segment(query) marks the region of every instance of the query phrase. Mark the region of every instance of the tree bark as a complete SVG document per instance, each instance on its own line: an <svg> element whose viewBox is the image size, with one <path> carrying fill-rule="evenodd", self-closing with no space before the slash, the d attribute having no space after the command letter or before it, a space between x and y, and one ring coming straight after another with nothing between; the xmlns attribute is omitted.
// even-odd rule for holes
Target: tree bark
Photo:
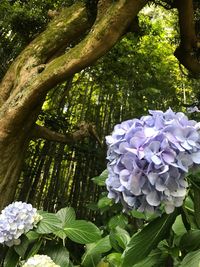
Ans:
<svg viewBox="0 0 200 267"><path fill-rule="evenodd" d="M65 9L51 21L46 30L30 43L10 67L0 85L0 160L1 164L0 169L0 210L13 200L20 173L24 155L33 132L37 118L48 91L74 74L80 71L84 68L90 65L107 52L121 37L126 31L140 10L149 0L129 0L109 1L99 0L99 11L97 14L96 22L91 26L88 20L87 11L83 3L78 3L70 7Z"/></svg>
<svg viewBox="0 0 200 267"><path fill-rule="evenodd" d="M178 48L176 50L174 54L177 58L181 64L182 64L192 73L198 75L200 74L200 62L199 62L195 53L199 48L199 42L197 38L197 35L195 31L194 15L193 0L175 0L175 4L178 10L179 15L180 37L180 44Z"/></svg>

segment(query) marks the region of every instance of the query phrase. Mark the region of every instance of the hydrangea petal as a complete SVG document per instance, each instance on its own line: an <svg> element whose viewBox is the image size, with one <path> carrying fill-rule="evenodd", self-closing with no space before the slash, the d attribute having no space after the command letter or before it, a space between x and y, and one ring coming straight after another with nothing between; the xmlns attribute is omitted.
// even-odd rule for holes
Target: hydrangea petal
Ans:
<svg viewBox="0 0 200 267"><path fill-rule="evenodd" d="M160 199L158 193L155 191L153 191L149 193L146 198L147 202L152 206L156 206L160 205Z"/></svg>
<svg viewBox="0 0 200 267"><path fill-rule="evenodd" d="M200 151L194 153L193 154L192 152L191 157L194 163L199 164L200 164Z"/></svg>

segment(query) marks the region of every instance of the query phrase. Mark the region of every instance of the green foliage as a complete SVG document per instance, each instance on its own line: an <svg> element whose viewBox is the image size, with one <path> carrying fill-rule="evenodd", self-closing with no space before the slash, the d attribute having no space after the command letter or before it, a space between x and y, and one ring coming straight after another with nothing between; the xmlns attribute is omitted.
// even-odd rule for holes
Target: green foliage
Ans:
<svg viewBox="0 0 200 267"><path fill-rule="evenodd" d="M101 254L104 253L105 253L111 250L111 246L109 236L107 236L94 243L90 244L89 243L86 247L86 251L82 257L82 266L87 267L94 266L94 262L95 264L95 267L99 260L100 262L99 257L101 260ZM97 260L98 260L96 263L95 262Z"/></svg>
<svg viewBox="0 0 200 267"><path fill-rule="evenodd" d="M91 222L87 222L83 220L76 220L78 221L74 221L70 222L65 226L64 231L69 238L75 242L82 244L85 244L92 243L101 238L101 234L99 229L93 224Z"/></svg>
<svg viewBox="0 0 200 267"><path fill-rule="evenodd" d="M108 173L107 169L105 170L98 176L92 178L93 182L99 186L105 186L105 181L108 177Z"/></svg>
<svg viewBox="0 0 200 267"><path fill-rule="evenodd" d="M199 249L200 247L200 230L191 230L187 232L183 235L182 235L179 245L181 250L189 251L193 251Z"/></svg>
<svg viewBox="0 0 200 267"><path fill-rule="evenodd" d="M199 267L200 261L200 250L196 250L198 251L191 252L186 255L180 265L180 267Z"/></svg>
<svg viewBox="0 0 200 267"><path fill-rule="evenodd" d="M176 217L176 216L175 212L171 215L164 215L160 218L158 218L151 222L141 231L137 233L132 237L123 254L123 258L122 267L131 267L135 264L144 259L151 251L153 249L157 246L159 242L165 238L168 233L169 235L169 231Z"/></svg>
<svg viewBox="0 0 200 267"><path fill-rule="evenodd" d="M128 220L126 216L122 214L118 214L114 216L108 221L108 226L110 230L111 228L111 230L116 228L118 226L124 229L127 225L128 224Z"/></svg>
<svg viewBox="0 0 200 267"><path fill-rule="evenodd" d="M16 266L19 260L19 256L12 247L11 249L8 250L10 251L8 251L3 263L3 267L12 267Z"/></svg>
<svg viewBox="0 0 200 267"><path fill-rule="evenodd" d="M113 248L115 248L115 250L121 252L119 251L123 251L126 248L128 243L129 243L130 239L130 237L129 233L125 230L121 228L118 226L116 226L115 229L111 230L110 235L111 245L112 243Z"/></svg>
<svg viewBox="0 0 200 267"><path fill-rule="evenodd" d="M49 256L55 263L61 267L71 267L72 265L69 258L69 253L67 249L61 245L51 245L53 246L48 246L45 250L45 254Z"/></svg>
<svg viewBox="0 0 200 267"><path fill-rule="evenodd" d="M41 214L43 218L39 223L39 224L37 228L37 233L42 234L46 234L51 233L57 230L61 225L61 220L56 215L52 213L42 212Z"/></svg>

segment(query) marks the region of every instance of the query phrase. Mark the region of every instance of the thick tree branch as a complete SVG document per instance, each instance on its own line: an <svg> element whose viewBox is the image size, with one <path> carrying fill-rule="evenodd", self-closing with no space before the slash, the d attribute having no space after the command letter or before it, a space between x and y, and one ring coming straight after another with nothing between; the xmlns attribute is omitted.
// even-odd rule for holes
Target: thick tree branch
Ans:
<svg viewBox="0 0 200 267"><path fill-rule="evenodd" d="M180 32L181 42L179 46L176 50L174 54L180 62L182 64L189 70L193 73L199 75L200 73L200 62L198 62L198 61L194 51L198 49L198 42L197 37L195 31L194 17L193 0L176 0L175 3L179 13L179 18Z"/></svg>
<svg viewBox="0 0 200 267"><path fill-rule="evenodd" d="M63 9L59 15L53 20L48 24L47 29L31 42L25 49L18 57L11 66L5 76L0 85L0 106L5 102L13 91L16 93L21 90L22 86L27 86L27 82L31 82L33 78L37 77L38 73L41 73L45 68L45 63L62 49L62 53L64 53L67 46L74 42L90 27L87 16L87 12L85 7L82 3L78 3L70 7Z"/></svg>
<svg viewBox="0 0 200 267"><path fill-rule="evenodd" d="M67 144L71 144L75 142L79 141L85 138L86 137L92 136L94 138L101 144L101 142L99 138L93 125L92 124L83 122L79 126L79 130L75 131L76 132L70 133L62 134L51 130L43 126L38 125L36 124L32 132L32 137L33 139L38 138L46 139L46 140L64 143Z"/></svg>
<svg viewBox="0 0 200 267"><path fill-rule="evenodd" d="M38 101L45 96L48 91L49 90L59 83L64 81L68 77L90 65L107 52L118 41L140 10L148 1L146 0L120 0L118 1L112 1L112 3L104 14L98 20L94 25L86 38L73 48L63 55L46 64L46 67L43 72L37 75L35 79L25 85L22 91L17 92L14 96L14 93L8 100L5 106L1 108L0 118L6 118L5 124L10 123L5 127L10 128L16 127L16 121L19 126L26 118L26 114L27 114L38 105ZM10 109L6 110L9 104Z"/></svg>

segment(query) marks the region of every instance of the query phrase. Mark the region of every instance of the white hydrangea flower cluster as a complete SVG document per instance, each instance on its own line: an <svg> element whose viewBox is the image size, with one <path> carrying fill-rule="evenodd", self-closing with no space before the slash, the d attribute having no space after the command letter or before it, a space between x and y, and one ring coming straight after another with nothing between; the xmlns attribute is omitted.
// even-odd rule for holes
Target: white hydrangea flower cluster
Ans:
<svg viewBox="0 0 200 267"><path fill-rule="evenodd" d="M55 264L49 256L45 255L34 255L34 256L28 259L28 261L21 267L36 267L34 266L41 267L60 267L59 265Z"/></svg>
<svg viewBox="0 0 200 267"><path fill-rule="evenodd" d="M37 209L33 208L31 204L28 204L24 202L19 201L13 203L9 205L3 210L2 211L0 215L0 243L9 246L18 245L20 244L20 240L19 238L22 234L26 233L31 229L36 226L36 224L43 218L37 213Z"/></svg>

